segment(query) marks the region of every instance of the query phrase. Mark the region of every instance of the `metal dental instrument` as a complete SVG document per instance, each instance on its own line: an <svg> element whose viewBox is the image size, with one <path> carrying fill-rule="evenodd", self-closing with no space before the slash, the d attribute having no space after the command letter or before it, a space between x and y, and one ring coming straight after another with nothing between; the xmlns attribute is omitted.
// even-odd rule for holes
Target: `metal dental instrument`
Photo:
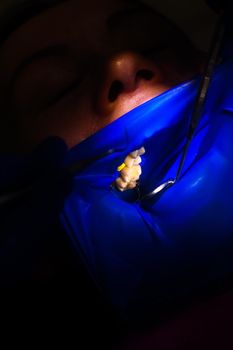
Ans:
<svg viewBox="0 0 233 350"><path fill-rule="evenodd" d="M141 200L148 199L152 198L163 191L164 191L176 183L179 179L185 162L190 144L193 137L199 121L203 108L206 98L209 86L218 58L219 51L221 46L225 30L221 16L216 26L215 32L213 36L212 42L205 70L201 80L200 85L197 96L196 101L192 115L190 124L187 136L187 140L184 146L176 175L174 179L170 179L161 184L152 191L145 195L140 198Z"/></svg>
<svg viewBox="0 0 233 350"><path fill-rule="evenodd" d="M201 80L199 89L193 113L192 115L186 143L185 143L181 158L176 176L174 179L170 179L156 187L154 190L147 194L142 196L139 196L139 200L149 199L164 191L173 185L179 180L187 154L191 141L199 121L204 103L206 99L208 89L215 66L217 62L219 50L221 45L224 34L224 27L222 19L222 15L217 24L207 63L203 76ZM17 199L21 197L31 191L37 184L37 182L9 193L0 194L0 206L4 205ZM105 153L99 156L95 157L79 162L75 163L68 167L68 173L72 174L83 169L91 164L92 162L102 158L107 155L112 153L115 150L110 150Z"/></svg>

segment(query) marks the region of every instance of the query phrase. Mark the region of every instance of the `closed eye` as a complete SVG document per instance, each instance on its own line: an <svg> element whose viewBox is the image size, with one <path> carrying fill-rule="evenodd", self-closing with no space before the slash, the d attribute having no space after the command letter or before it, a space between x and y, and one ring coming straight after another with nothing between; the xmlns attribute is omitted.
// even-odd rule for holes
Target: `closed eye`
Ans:
<svg viewBox="0 0 233 350"><path fill-rule="evenodd" d="M12 97L12 102L16 109L23 113L27 113L27 111L31 111L36 112L47 108L53 104L57 103L61 99L65 97L75 89L79 87L84 77L83 74L84 70L80 68L82 65L77 63L75 59L71 57L62 55L64 56L47 56L36 60L27 65L15 81L12 88L9 92Z"/></svg>
<svg viewBox="0 0 233 350"><path fill-rule="evenodd" d="M81 78L80 78L76 80L72 83L72 84L68 86L59 92L53 97L51 99L47 104L45 107L45 108L49 108L51 106L55 104L64 98L68 95L74 90L78 88L81 82Z"/></svg>
<svg viewBox="0 0 233 350"><path fill-rule="evenodd" d="M67 48L63 45L57 45L55 46L50 46L38 51L39 52L34 53L30 56L26 58L19 64L14 73L13 73L9 83L9 89L11 89L13 85L14 85L16 81L28 66L29 66L35 62L40 60L44 58L53 57L61 57L65 55L67 55Z"/></svg>

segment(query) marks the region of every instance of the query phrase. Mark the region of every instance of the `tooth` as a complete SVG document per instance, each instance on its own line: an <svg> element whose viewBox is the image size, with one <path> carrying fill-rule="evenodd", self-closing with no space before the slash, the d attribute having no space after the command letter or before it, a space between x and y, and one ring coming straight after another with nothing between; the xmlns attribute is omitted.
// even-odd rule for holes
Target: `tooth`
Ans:
<svg viewBox="0 0 233 350"><path fill-rule="evenodd" d="M145 153L145 149L146 148L142 147L138 150L138 155L140 156L144 154Z"/></svg>
<svg viewBox="0 0 233 350"><path fill-rule="evenodd" d="M137 184L136 181L132 181L128 184L127 188L130 189L132 189L136 187Z"/></svg>
<svg viewBox="0 0 233 350"><path fill-rule="evenodd" d="M142 169L140 165L138 165L138 168L137 168L139 176L142 174Z"/></svg>
<svg viewBox="0 0 233 350"><path fill-rule="evenodd" d="M127 175L121 174L121 177L124 182L129 183L130 181L130 179Z"/></svg>
<svg viewBox="0 0 233 350"><path fill-rule="evenodd" d="M136 175L140 176L142 172L141 170L141 166L139 165L135 165L134 168L134 172L132 172Z"/></svg>
<svg viewBox="0 0 233 350"><path fill-rule="evenodd" d="M132 169L134 168L130 168L126 166L120 173L122 178L124 178L124 181L128 182L130 181L131 173L131 169Z"/></svg>
<svg viewBox="0 0 233 350"><path fill-rule="evenodd" d="M145 153L145 149L146 148L142 147L138 150L136 150L130 153L130 156L135 159L136 157L137 159L137 156L143 155Z"/></svg>
<svg viewBox="0 0 233 350"><path fill-rule="evenodd" d="M138 150L136 150L130 153L130 155L131 157L135 159L138 155Z"/></svg>
<svg viewBox="0 0 233 350"><path fill-rule="evenodd" d="M127 167L131 168L134 164L135 159L133 158L129 155L125 158L124 163L125 163Z"/></svg>
<svg viewBox="0 0 233 350"><path fill-rule="evenodd" d="M142 147L141 148L132 152L125 158L124 163L123 162L124 166L121 170L117 170L120 172L120 177L116 179L116 187L121 191L123 191L127 189L131 189L135 188L137 184L136 182L139 178L142 172L140 164L142 160L140 156L141 155L145 153L145 149L146 148Z"/></svg>
<svg viewBox="0 0 233 350"><path fill-rule="evenodd" d="M122 178L118 177L120 178L117 178L115 182L118 189L122 191L125 190L128 184L129 183L124 182Z"/></svg>
<svg viewBox="0 0 233 350"><path fill-rule="evenodd" d="M145 149L146 148L142 147L138 150L138 156L140 156L144 154L145 153Z"/></svg>
<svg viewBox="0 0 233 350"><path fill-rule="evenodd" d="M138 156L134 161L134 165L136 165L140 164L142 160L140 156Z"/></svg>
<svg viewBox="0 0 233 350"><path fill-rule="evenodd" d="M138 179L142 172L141 167L140 165L136 165L131 168L129 168L127 167L122 170L121 175L124 180L124 181L129 182L132 180L134 180L134 181Z"/></svg>

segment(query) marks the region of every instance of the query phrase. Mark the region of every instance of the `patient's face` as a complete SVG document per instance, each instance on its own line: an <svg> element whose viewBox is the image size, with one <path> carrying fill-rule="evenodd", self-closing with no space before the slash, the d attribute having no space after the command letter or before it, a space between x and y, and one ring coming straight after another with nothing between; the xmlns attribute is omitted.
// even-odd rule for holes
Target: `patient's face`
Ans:
<svg viewBox="0 0 233 350"><path fill-rule="evenodd" d="M55 136L62 137L70 148L137 106L177 84L191 77L196 71L191 62L187 65L188 52L182 37L167 21L136 1L104 0L87 0L83 1L69 0L34 17L16 29L3 44L0 53L0 68L1 107L5 114L1 124L0 136L2 143L1 148L19 152L31 150L39 143L48 137Z"/></svg>

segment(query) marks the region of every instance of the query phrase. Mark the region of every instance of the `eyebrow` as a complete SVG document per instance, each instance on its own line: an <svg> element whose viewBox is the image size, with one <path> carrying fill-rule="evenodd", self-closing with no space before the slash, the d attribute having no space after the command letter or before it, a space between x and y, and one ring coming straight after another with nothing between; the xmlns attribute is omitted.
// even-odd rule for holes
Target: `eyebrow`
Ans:
<svg viewBox="0 0 233 350"><path fill-rule="evenodd" d="M64 45L53 45L55 46L50 46L42 49L31 55L21 62L14 72L9 82L9 88L10 88L14 85L16 80L26 67L34 62L46 57L55 56L55 57L64 55L68 52L68 48Z"/></svg>

